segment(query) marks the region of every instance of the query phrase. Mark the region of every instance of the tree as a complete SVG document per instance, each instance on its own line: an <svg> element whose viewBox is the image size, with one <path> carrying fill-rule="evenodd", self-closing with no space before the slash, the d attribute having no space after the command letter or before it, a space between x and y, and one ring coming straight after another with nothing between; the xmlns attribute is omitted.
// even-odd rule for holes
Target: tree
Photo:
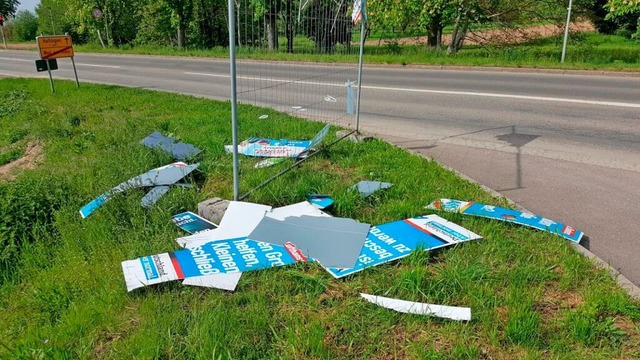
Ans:
<svg viewBox="0 0 640 360"><path fill-rule="evenodd" d="M185 48L186 40L186 29L188 25L192 18L194 6L193 0L166 0L166 2L169 7L174 13L177 18L177 25L178 36L177 38L178 46L181 50Z"/></svg>
<svg viewBox="0 0 640 360"><path fill-rule="evenodd" d="M619 16L631 13L640 12L640 0L610 0L607 5L610 15L613 17Z"/></svg>
<svg viewBox="0 0 640 360"><path fill-rule="evenodd" d="M608 18L614 19L632 15L637 17L636 24L636 32L634 36L637 38L640 38L640 0L610 0L607 5L609 12Z"/></svg>
<svg viewBox="0 0 640 360"><path fill-rule="evenodd" d="M24 41L34 41L37 34L38 26L38 19L35 14L29 11L25 10L21 10L16 13L16 17L11 22L13 29L13 36L15 40Z"/></svg>
<svg viewBox="0 0 640 360"><path fill-rule="evenodd" d="M0 0L0 16L3 16L5 19L15 14L18 6L21 3L17 0Z"/></svg>

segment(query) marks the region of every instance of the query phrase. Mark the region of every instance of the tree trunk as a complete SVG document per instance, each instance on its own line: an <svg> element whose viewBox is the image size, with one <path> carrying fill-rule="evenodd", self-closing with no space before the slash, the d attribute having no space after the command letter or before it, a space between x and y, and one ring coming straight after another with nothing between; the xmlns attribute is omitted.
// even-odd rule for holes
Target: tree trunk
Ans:
<svg viewBox="0 0 640 360"><path fill-rule="evenodd" d="M292 0L287 0L286 7L286 16L285 27L287 42L287 53L293 53L294 30L294 27L292 15Z"/></svg>
<svg viewBox="0 0 640 360"><path fill-rule="evenodd" d="M440 16L435 16L429 24L427 31L428 32L427 37L427 46L433 48L439 49L441 47L442 39L442 27L441 20Z"/></svg>
<svg viewBox="0 0 640 360"><path fill-rule="evenodd" d="M461 14L458 14L455 21L453 31L451 37L451 42L448 48L448 53L457 53L461 48L465 39L468 29L468 22L462 18Z"/></svg>
<svg viewBox="0 0 640 360"><path fill-rule="evenodd" d="M185 32L184 19L184 15L182 14L178 14L179 21L178 24L178 35L177 33L178 48L182 50L183 49L185 48L185 39L186 35Z"/></svg>
<svg viewBox="0 0 640 360"><path fill-rule="evenodd" d="M267 33L268 49L271 50L277 50L279 45L278 42L277 18L276 14L272 12L268 12L270 13L265 14L265 20L267 29Z"/></svg>

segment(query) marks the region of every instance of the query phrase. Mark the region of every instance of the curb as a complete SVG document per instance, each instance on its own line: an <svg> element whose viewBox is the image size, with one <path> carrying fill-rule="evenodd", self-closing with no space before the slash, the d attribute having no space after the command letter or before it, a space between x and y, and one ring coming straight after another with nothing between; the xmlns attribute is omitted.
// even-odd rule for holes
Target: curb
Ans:
<svg viewBox="0 0 640 360"><path fill-rule="evenodd" d="M621 288L625 290L630 297L636 300L640 300L640 288L632 282L611 265L583 246L574 242L569 242L572 248L593 262L597 267L605 269ZM420 153L403 147L386 140L381 137L375 137L412 154L425 158L438 164L444 168L454 173L461 178L477 185L495 197L504 199L511 205L521 211L532 213L526 209L502 194L490 188L463 174L457 170L445 165L430 157ZM586 237L588 241L588 236L584 236Z"/></svg>

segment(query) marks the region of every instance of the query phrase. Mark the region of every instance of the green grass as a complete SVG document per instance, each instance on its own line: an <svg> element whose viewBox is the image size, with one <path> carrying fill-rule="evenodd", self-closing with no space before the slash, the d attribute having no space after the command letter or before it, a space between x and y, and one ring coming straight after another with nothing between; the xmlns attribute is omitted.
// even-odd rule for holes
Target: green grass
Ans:
<svg viewBox="0 0 640 360"><path fill-rule="evenodd" d="M365 47L365 63L375 64L471 66L572 69L591 70L636 71L640 70L640 43L620 36L585 33L572 35L567 51L567 58L565 64L560 64L562 37L552 37L535 40L525 44L506 46L465 46L459 53L451 55L444 50L440 51L431 50L422 45L400 45L382 42L380 46L372 45ZM279 52L238 50L238 58L286 61L347 62L357 62L357 46L352 46L352 54L347 54L343 46L339 46L335 54L327 54L317 55L310 53L312 45L308 40L296 44L296 53L290 54ZM161 55L176 55L202 57L228 57L228 49L221 47L207 50L191 49L181 51L176 48L151 46L126 46L119 48L104 49L97 44L76 46L77 51L86 52Z"/></svg>
<svg viewBox="0 0 640 360"><path fill-rule="evenodd" d="M62 358L97 359L150 358L177 359L231 358L364 359L376 358L471 359L493 358L504 359L603 359L640 357L640 305L617 286L606 271L597 269L559 237L500 222L454 214L440 214L482 235L484 239L436 252L416 252L401 261L376 267L338 281L313 263L245 273L235 293L190 287L174 282L126 293L120 261L177 249L173 239L183 234L169 221L172 214L196 208L197 202L213 196L231 197L231 158L222 148L231 141L228 103L135 89L85 84L78 90L71 82L56 81L57 94L51 94L46 80L0 79L0 100L14 91L24 91L25 101L9 116L0 116L0 148L17 141L42 140L46 157L37 169L22 172L14 182L0 182L0 358ZM358 144L342 142L252 195L249 201L278 206L300 201L310 192L331 194L336 201L332 214L375 224L427 213L423 206L435 198L446 197L505 204L432 162L377 140ZM175 188L149 210L139 206L142 191L130 191L117 197L83 221L77 210L92 198L124 180L171 161L167 155L142 147L139 140L156 129L202 148L201 167L193 179L199 190ZM240 138L255 136L309 138L323 126L263 109L240 107ZM466 323L396 313L362 301L359 292L434 303L472 307L473 321ZM348 186L363 179L393 182L395 186L367 200L345 192ZM281 169L283 165L257 170L251 168L257 160L242 157L242 192ZM268 120L257 119L264 112L270 115Z"/></svg>

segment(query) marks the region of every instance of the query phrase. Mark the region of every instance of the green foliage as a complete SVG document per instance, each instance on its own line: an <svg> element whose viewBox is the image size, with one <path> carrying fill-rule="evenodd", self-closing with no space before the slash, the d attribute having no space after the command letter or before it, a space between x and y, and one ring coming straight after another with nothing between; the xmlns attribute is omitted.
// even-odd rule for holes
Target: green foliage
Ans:
<svg viewBox="0 0 640 360"><path fill-rule="evenodd" d="M0 117L7 116L19 110L22 105L29 97L29 95L27 91L20 89L12 90L5 93L0 91Z"/></svg>
<svg viewBox="0 0 640 360"><path fill-rule="evenodd" d="M6 17L9 17L14 15L18 6L20 2L17 0L0 0L0 16L1 16L5 17L5 21L7 20Z"/></svg>
<svg viewBox="0 0 640 360"><path fill-rule="evenodd" d="M38 19L35 14L27 10L22 10L17 12L15 18L11 20L11 24L13 32L13 41L34 41L37 34L38 26Z"/></svg>
<svg viewBox="0 0 640 360"><path fill-rule="evenodd" d="M69 189L63 179L32 174L23 176L14 182L6 183L0 183L0 272L7 272L17 267L17 256L24 243L34 241L46 234L51 235L55 233L55 227L53 223L56 211L69 199Z"/></svg>

